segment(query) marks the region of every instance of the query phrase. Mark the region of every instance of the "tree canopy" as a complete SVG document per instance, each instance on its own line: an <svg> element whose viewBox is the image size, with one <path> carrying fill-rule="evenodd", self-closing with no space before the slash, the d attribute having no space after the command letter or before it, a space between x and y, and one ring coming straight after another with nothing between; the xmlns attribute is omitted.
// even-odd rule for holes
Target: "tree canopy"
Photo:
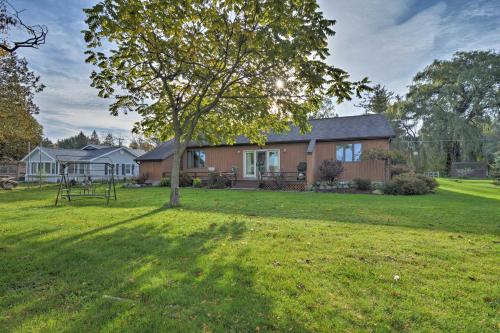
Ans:
<svg viewBox="0 0 500 333"><path fill-rule="evenodd" d="M376 85L371 93L366 94L362 106L368 112L382 113L387 116L396 132L397 136L392 145L414 156L412 160L415 167L423 171L431 170L449 172L452 161L461 161L492 160L494 151L500 150L500 54L493 51L472 51L470 52L458 52L449 60L437 60L415 75L405 97L396 96L381 85Z"/></svg>
<svg viewBox="0 0 500 333"><path fill-rule="evenodd" d="M40 82L39 77L29 70L25 59L21 59L14 55L6 54L0 57L0 158L6 157L19 160L27 154L29 142L33 148L42 140L42 127L36 120L33 115L38 113L39 109L33 100L35 93L42 91L44 87Z"/></svg>
<svg viewBox="0 0 500 333"><path fill-rule="evenodd" d="M366 88L367 79L353 83L346 72L325 62L329 53L327 38L334 34L333 27L335 21L324 18L316 0L249 1L245 0L224 1L194 0L167 1L105 0L86 10L88 29L83 33L89 49L87 61L95 65L97 70L91 73L92 85L99 90L99 96L114 99L110 106L111 113L116 115L121 111L138 111L143 120L136 124L135 131L164 140L174 138L176 144L172 172L172 192L170 205L179 205L178 184L180 157L191 140L219 143L233 143L237 135L246 135L252 142L265 143L264 133L271 130L286 131L291 121L304 131L308 129L308 118L318 111L325 96L334 97L338 103L350 99L352 95Z"/></svg>

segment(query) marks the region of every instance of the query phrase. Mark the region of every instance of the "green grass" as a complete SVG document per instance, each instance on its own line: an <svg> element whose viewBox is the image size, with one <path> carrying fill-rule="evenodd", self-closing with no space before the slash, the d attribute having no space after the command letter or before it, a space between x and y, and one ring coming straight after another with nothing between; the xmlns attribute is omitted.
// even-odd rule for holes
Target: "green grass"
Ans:
<svg viewBox="0 0 500 333"><path fill-rule="evenodd" d="M55 189L51 187L0 192L0 331L27 332L107 332L244 332L257 331L328 332L339 331L498 332L500 321L500 189L485 181L464 181L440 180L441 188L433 195L408 197L315 193L250 192L222 190L182 189L183 208L161 209L169 194L166 188L118 189L118 201L105 208L101 199L81 200L54 207Z"/></svg>

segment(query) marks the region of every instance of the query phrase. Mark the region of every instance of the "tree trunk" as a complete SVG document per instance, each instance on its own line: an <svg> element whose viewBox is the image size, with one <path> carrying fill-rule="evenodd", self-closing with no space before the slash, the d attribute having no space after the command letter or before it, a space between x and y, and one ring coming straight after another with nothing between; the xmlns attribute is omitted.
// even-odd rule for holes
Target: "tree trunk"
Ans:
<svg viewBox="0 0 500 333"><path fill-rule="evenodd" d="M171 174L171 187L170 200L168 206L171 207L176 207L180 206L180 202L179 181L180 171L182 152L180 145L176 144L176 148L174 153Z"/></svg>

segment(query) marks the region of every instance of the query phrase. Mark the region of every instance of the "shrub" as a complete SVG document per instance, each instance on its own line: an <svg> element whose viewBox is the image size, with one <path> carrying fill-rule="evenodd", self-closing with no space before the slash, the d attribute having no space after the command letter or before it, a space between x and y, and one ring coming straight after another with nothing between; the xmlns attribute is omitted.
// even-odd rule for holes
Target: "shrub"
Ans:
<svg viewBox="0 0 500 333"><path fill-rule="evenodd" d="M231 179L230 177L226 175L222 175L218 173L211 173L210 175L209 173L208 183L208 187L214 189L222 189L227 187L231 187Z"/></svg>
<svg viewBox="0 0 500 333"><path fill-rule="evenodd" d="M189 187L193 185L193 177L188 174L184 173L181 173L179 176L179 186L182 187Z"/></svg>
<svg viewBox="0 0 500 333"><path fill-rule="evenodd" d="M384 194L401 195L415 195L426 194L431 192L431 188L428 187L425 181L414 175L404 174L395 177L385 185L384 190Z"/></svg>
<svg viewBox="0 0 500 333"><path fill-rule="evenodd" d="M193 187L199 188L202 187L202 181L201 179L197 177L198 178L194 178L193 181Z"/></svg>
<svg viewBox="0 0 500 333"><path fill-rule="evenodd" d="M401 152L396 150L389 150L377 148L373 148L362 152L361 160L388 160L390 159L392 164L402 164L406 163L406 159L405 155Z"/></svg>
<svg viewBox="0 0 500 333"><path fill-rule="evenodd" d="M372 188L371 184L371 180L362 178L356 178L352 181L354 188L364 191L369 190Z"/></svg>
<svg viewBox="0 0 500 333"><path fill-rule="evenodd" d="M427 176L419 174L418 174L414 176L418 177L417 178L425 182L427 186L431 191L438 187L438 183L434 178Z"/></svg>
<svg viewBox="0 0 500 333"><path fill-rule="evenodd" d="M391 165L390 168L391 178L393 177L401 174L412 173L413 171L410 167L404 164L398 164L394 165Z"/></svg>
<svg viewBox="0 0 500 333"><path fill-rule="evenodd" d="M160 181L160 186L165 187L169 187L171 186L171 182L170 178L164 177L162 177Z"/></svg>
<svg viewBox="0 0 500 333"><path fill-rule="evenodd" d="M330 182L334 182L342 173L344 170L343 166L341 161L335 161L337 160L323 160L319 168L321 180Z"/></svg>

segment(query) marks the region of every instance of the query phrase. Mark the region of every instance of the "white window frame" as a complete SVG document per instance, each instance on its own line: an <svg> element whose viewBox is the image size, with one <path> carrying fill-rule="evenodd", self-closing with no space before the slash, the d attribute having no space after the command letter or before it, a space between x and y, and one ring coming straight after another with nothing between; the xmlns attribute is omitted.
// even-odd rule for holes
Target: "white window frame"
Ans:
<svg viewBox="0 0 500 333"><path fill-rule="evenodd" d="M246 178L257 178L257 152L265 152L266 154L266 163L265 168L266 172L269 172L269 153L272 152L277 152L278 154L278 163L277 167L278 173L281 169L281 154L280 149L258 149L254 150L243 150L243 177ZM247 153L253 153L254 157L254 162L253 164L254 168L254 172L251 176L247 174L246 165L246 159Z"/></svg>

